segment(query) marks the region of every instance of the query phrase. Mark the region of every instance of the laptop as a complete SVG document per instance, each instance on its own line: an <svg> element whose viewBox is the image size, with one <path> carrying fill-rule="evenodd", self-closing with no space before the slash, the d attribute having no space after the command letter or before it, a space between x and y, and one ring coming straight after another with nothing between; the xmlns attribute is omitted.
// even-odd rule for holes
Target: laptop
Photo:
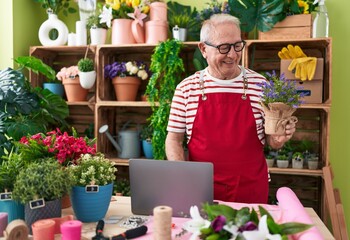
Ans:
<svg viewBox="0 0 350 240"><path fill-rule="evenodd" d="M171 206L173 213L173 217L189 217L190 207L194 205L201 209L203 203L213 204L213 164L202 162L178 161L139 159L130 159L129 164L130 189L131 193L131 210L134 215L152 215L155 207L161 205Z"/></svg>

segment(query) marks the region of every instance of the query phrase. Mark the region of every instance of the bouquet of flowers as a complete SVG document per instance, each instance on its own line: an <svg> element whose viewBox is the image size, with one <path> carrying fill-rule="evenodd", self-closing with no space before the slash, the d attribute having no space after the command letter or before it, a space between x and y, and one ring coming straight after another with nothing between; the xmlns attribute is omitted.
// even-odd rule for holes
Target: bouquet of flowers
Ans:
<svg viewBox="0 0 350 240"><path fill-rule="evenodd" d="M77 161L78 164L69 166L68 169L70 175L73 182L72 182L74 186L85 186L90 184L103 186L112 183L115 179L115 172L118 170L114 167L115 163L107 159L106 159L102 153L97 153L96 155L86 154L82 155Z"/></svg>
<svg viewBox="0 0 350 240"><path fill-rule="evenodd" d="M230 9L229 5L227 1L225 1L222 3L217 0L213 0L206 5L208 6L198 13L197 18L198 21L202 22L205 20L209 19L212 15L220 13L230 14Z"/></svg>
<svg viewBox="0 0 350 240"><path fill-rule="evenodd" d="M56 74L57 80L58 78L61 82L63 79L70 78L74 78L79 75L79 71L78 66L71 66L67 68L65 67L64 67Z"/></svg>
<svg viewBox="0 0 350 240"><path fill-rule="evenodd" d="M141 61L130 61L126 62L115 62L104 67L105 77L105 78L109 78L112 79L117 76L121 77L130 76L136 76L142 79L142 80L146 80L148 77L148 70L145 64Z"/></svg>
<svg viewBox="0 0 350 240"><path fill-rule="evenodd" d="M312 227L311 225L301 223L293 222L278 224L267 210L260 205L257 210L244 207L238 210L226 205L213 205L205 204L203 208L208 217L208 220L202 218L196 206L191 207L190 212L192 219L184 224L184 231L192 233L191 240L198 237L201 239L212 239L229 240L237 239L244 240L287 239L287 235L299 233L304 231Z"/></svg>
<svg viewBox="0 0 350 240"><path fill-rule="evenodd" d="M70 135L66 132L62 132L58 129L45 133L40 133L26 137L22 137L20 141L16 144L18 148L18 152L24 160L41 159L48 157L54 157L61 165L66 166L73 164L77 164L77 159L83 154L96 154L96 150L95 139L91 140L86 137L78 137L76 132L73 128L73 135Z"/></svg>
<svg viewBox="0 0 350 240"><path fill-rule="evenodd" d="M318 5L318 2L313 0L291 0L287 2L286 1L285 9L284 7L287 16L289 15L304 14L308 14L314 11Z"/></svg>

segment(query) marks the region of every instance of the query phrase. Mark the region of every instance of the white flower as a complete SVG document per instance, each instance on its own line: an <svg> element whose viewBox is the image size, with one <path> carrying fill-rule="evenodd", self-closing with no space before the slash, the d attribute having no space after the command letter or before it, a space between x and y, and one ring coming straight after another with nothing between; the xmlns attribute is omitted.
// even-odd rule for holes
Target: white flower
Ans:
<svg viewBox="0 0 350 240"><path fill-rule="evenodd" d="M103 6L103 10L101 14L99 15L100 19L100 23L106 23L106 24L110 29L111 25L111 22L113 18L112 11L112 7L108 8L105 6Z"/></svg>
<svg viewBox="0 0 350 240"><path fill-rule="evenodd" d="M126 70L128 72L130 72L132 67L133 67L132 61L131 63L130 61L125 64Z"/></svg>
<svg viewBox="0 0 350 240"><path fill-rule="evenodd" d="M138 67L133 65L129 72L131 73L129 74L136 74L139 70L139 68Z"/></svg>
<svg viewBox="0 0 350 240"><path fill-rule="evenodd" d="M269 232L267 224L267 215L265 215L261 217L260 222L259 220L258 230L249 231L245 231L242 233L243 237L247 240L267 240L265 239L272 240L280 240L282 239L281 235L277 234L272 235Z"/></svg>
<svg viewBox="0 0 350 240"><path fill-rule="evenodd" d="M138 71L137 76L141 78L142 80L146 80L148 78L148 74L147 74L146 70L139 70L139 73Z"/></svg>
<svg viewBox="0 0 350 240"><path fill-rule="evenodd" d="M184 223L183 228L192 234L191 238L188 240L195 240L200 234L200 229L202 228L206 228L210 226L210 222L209 221L204 219L200 216L199 211L197 206L191 206L190 211L190 213L192 220L188 221Z"/></svg>
<svg viewBox="0 0 350 240"><path fill-rule="evenodd" d="M231 233L232 234L231 239L235 239L237 237L239 233L238 228L239 230L238 226L234 225L226 225L222 228L225 230Z"/></svg>

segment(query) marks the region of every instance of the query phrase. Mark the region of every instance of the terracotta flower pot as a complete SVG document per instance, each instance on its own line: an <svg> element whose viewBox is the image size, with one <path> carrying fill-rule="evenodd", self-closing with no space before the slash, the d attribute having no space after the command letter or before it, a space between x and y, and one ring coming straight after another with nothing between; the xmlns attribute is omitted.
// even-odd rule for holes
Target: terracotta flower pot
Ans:
<svg viewBox="0 0 350 240"><path fill-rule="evenodd" d="M66 78L62 80L62 83L64 86L65 91L67 99L68 102L85 101L88 93L88 90L83 88L80 84L80 80L79 77L74 77L76 78Z"/></svg>
<svg viewBox="0 0 350 240"><path fill-rule="evenodd" d="M112 32L111 41L113 45L124 44L131 44L136 43L136 41L133 35L132 30L132 24L133 20L131 19L114 19L112 22Z"/></svg>
<svg viewBox="0 0 350 240"><path fill-rule="evenodd" d="M127 76L125 77L117 77L113 78L112 82L114 86L116 97L118 101L135 101L136 99L137 94L139 86L140 86L141 82L140 78L133 76Z"/></svg>

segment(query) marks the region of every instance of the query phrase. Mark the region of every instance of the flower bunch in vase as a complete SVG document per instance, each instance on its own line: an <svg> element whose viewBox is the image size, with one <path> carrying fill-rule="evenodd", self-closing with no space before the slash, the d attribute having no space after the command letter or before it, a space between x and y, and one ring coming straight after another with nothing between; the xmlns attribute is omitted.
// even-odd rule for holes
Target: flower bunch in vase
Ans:
<svg viewBox="0 0 350 240"><path fill-rule="evenodd" d="M78 137L76 132L73 128L73 134L71 135L67 132L62 132L58 129L45 133L38 133L34 135L30 136L25 136L17 143L18 151L23 159L29 161L33 159L42 159L46 157L52 157L56 159L60 164L64 166L73 165L77 164L77 159L79 159L82 154L89 154L96 155L96 150L95 139L89 139L86 137Z"/></svg>
<svg viewBox="0 0 350 240"><path fill-rule="evenodd" d="M265 116L265 133L273 135L280 135L284 134L286 124L289 122L297 122L297 118L291 115L296 111L298 106L302 103L301 98L304 97L304 93L300 92L301 88L299 89L296 85L296 81L287 80L284 75L278 76L274 70L272 73L267 72L265 75L268 80L258 85L262 88L261 104L262 104Z"/></svg>

